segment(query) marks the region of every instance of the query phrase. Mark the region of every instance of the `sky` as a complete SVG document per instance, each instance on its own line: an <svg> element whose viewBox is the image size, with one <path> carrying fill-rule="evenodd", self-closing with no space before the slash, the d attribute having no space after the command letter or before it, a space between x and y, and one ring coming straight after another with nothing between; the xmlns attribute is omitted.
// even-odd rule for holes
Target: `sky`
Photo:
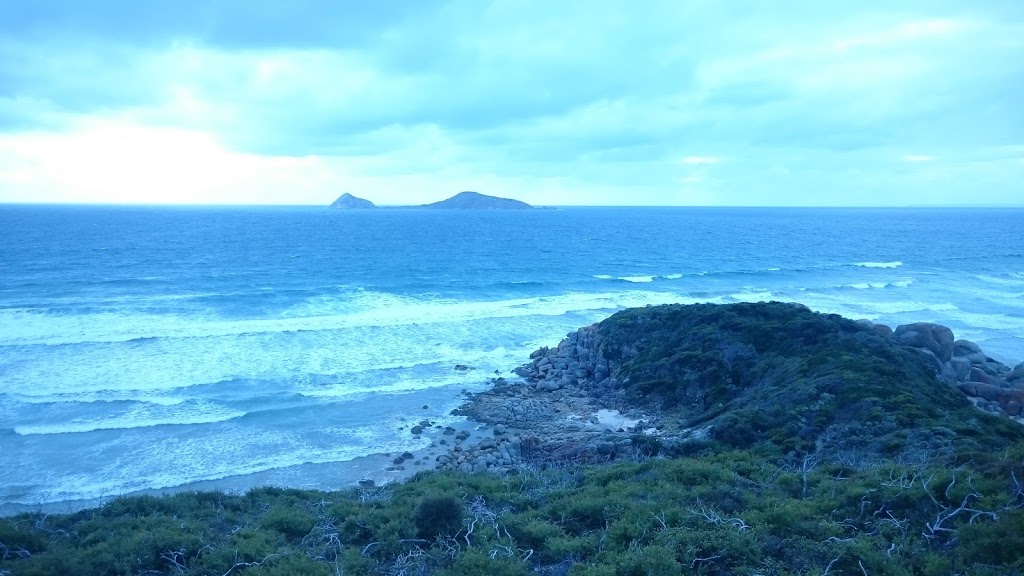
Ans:
<svg viewBox="0 0 1024 576"><path fill-rule="evenodd" d="M383 205L431 203L466 189L543 205L644 205L793 206L1024 205L1024 1L866 0L851 2L740 0L384 0L378 1L0 0L0 202L280 204L328 204L345 191Z"/></svg>

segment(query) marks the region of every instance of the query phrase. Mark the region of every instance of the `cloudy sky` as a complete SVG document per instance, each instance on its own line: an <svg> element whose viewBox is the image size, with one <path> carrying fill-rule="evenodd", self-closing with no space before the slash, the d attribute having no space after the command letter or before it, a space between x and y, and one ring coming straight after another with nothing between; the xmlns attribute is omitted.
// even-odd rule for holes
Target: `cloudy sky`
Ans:
<svg viewBox="0 0 1024 576"><path fill-rule="evenodd" d="M0 6L0 202L147 202L279 204L326 204L345 191L383 204L428 203L467 189L543 204L592 205L1024 205L1024 1L868 0L854 2L723 0L432 0L382 1L4 0Z"/></svg>

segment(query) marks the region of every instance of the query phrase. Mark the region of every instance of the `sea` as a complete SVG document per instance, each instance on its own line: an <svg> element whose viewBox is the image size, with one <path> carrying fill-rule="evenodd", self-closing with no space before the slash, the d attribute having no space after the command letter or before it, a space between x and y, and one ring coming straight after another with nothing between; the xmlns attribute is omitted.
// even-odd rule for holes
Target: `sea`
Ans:
<svg viewBox="0 0 1024 576"><path fill-rule="evenodd" d="M93 502L135 492L194 487L237 488L262 484L325 488L349 486L367 471L356 464L371 457L424 448L431 440L407 429L424 418L440 426L460 421L450 411L497 376L508 377L538 347L556 345L566 334L626 308L671 303L794 301L823 312L895 325L922 321L943 323L1012 367L1024 359L1024 209L567 208L493 212L402 209L350 211L311 207L192 207L50 205L0 205L0 513L62 503Z"/></svg>

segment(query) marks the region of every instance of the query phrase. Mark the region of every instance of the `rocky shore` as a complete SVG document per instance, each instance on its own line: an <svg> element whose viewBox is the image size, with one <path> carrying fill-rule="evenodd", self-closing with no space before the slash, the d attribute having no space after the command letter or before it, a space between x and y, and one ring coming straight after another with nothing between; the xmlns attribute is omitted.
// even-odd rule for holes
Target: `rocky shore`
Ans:
<svg viewBox="0 0 1024 576"><path fill-rule="evenodd" d="M542 348L531 354L529 363L515 369L516 379L495 378L491 389L471 396L455 413L480 423L485 435L471 438L468 432L450 433L450 441L436 447L446 451L434 457L435 468L442 470L505 472L514 468L560 462L596 463L641 457L656 452L663 454L685 453L689 447L709 439L710 427L684 428L676 417L648 407L644 410L626 401L619 375L623 357L634 351L614 349L601 338L597 323L569 334L554 348ZM857 323L882 335L895 345L913 348L930 366L938 380L962 391L979 410L1002 415L1024 425L1024 362L1010 367L990 357L974 342L956 339L948 327L930 323L917 323L899 326L895 329L862 319Z"/></svg>

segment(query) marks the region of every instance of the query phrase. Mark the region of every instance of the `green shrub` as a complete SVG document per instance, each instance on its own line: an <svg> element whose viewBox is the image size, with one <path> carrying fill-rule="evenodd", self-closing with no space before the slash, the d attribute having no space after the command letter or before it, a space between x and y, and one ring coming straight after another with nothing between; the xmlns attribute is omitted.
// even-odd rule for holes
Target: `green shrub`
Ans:
<svg viewBox="0 0 1024 576"><path fill-rule="evenodd" d="M461 529L464 512L462 502L453 496L447 495L429 495L421 499L415 510L413 517L418 537L431 540L444 535L452 535Z"/></svg>

